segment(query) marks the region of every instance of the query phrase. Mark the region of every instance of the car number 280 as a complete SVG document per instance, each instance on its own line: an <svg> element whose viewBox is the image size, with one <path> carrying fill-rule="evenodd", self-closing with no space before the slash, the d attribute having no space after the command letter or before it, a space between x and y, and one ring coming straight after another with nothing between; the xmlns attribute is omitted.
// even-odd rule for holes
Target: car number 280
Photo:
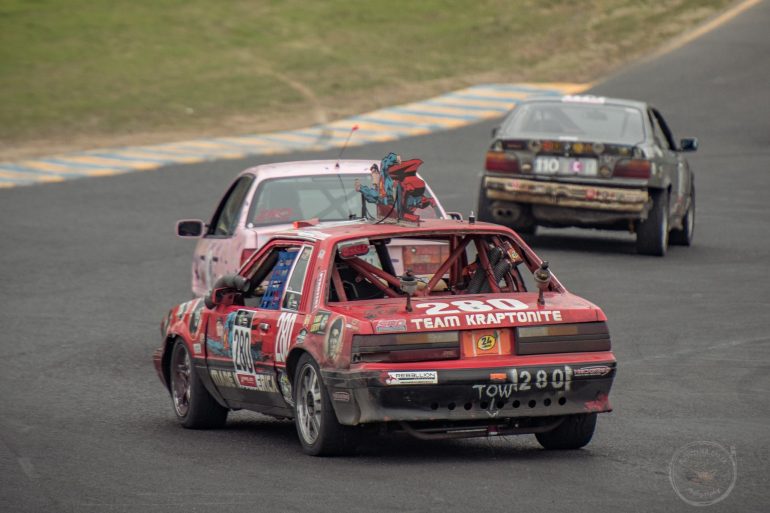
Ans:
<svg viewBox="0 0 770 513"><path fill-rule="evenodd" d="M516 393L538 390L570 391L574 371L569 365L561 367L550 367L546 369L512 369L508 371L508 382L496 384L478 384L473 386L479 400L488 399L505 399Z"/></svg>

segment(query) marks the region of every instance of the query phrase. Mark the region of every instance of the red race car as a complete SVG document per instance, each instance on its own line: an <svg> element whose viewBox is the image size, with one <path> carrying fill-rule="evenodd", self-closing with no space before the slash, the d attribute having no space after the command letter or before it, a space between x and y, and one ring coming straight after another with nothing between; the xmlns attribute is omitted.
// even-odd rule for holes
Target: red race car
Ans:
<svg viewBox="0 0 770 513"><path fill-rule="evenodd" d="M597 413L611 411L608 395L617 369L604 313L596 305L568 292L516 233L499 225L452 220L405 222L390 217L319 225L297 222L294 230L277 234L245 262L238 274L221 277L208 295L174 307L162 324L162 343L153 356L158 375L171 395L177 419L187 428L222 427L230 410L247 409L279 417L294 418L301 444L306 454L325 455L350 451L368 426L376 425L426 439L534 433L545 449L577 449L587 444L593 435ZM424 251L404 263L405 273L395 273L388 246L429 247L439 258L425 258Z"/></svg>

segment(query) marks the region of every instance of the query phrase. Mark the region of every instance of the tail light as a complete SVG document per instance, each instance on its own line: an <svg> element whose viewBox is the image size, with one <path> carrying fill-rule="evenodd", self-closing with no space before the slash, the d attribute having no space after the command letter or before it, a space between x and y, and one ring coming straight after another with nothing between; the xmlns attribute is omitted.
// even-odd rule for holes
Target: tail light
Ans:
<svg viewBox="0 0 770 513"><path fill-rule="evenodd" d="M577 352L585 352L608 351L612 350L609 332L605 322L590 322L588 323L550 325L523 327L515 327L516 349L516 354L521 355L547 354Z"/></svg>
<svg viewBox="0 0 770 513"><path fill-rule="evenodd" d="M518 160L514 154L507 153L504 151L499 151L489 150L486 155L485 169L488 171L495 171L511 173L519 173L519 164Z"/></svg>
<svg viewBox="0 0 770 513"><path fill-rule="evenodd" d="M353 363L374 362L409 362L460 359L460 340L458 331L449 331L447 332L432 332L397 334L371 335L354 335L352 342L352 359Z"/></svg>
<svg viewBox="0 0 770 513"><path fill-rule="evenodd" d="M247 249L243 249L241 254L240 265L242 265L256 252L256 248L245 248Z"/></svg>
<svg viewBox="0 0 770 513"><path fill-rule="evenodd" d="M634 178L646 179L650 177L652 166L650 161L642 159L622 159L615 166L613 176L617 177Z"/></svg>

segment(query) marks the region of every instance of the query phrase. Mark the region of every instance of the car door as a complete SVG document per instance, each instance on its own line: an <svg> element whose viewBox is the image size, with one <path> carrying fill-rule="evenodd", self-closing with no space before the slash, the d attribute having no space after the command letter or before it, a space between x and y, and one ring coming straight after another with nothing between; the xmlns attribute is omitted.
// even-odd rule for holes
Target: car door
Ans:
<svg viewBox="0 0 770 513"><path fill-rule="evenodd" d="M660 122L661 117L655 109L649 108L648 113L652 127L655 152L654 162L662 177L662 186L665 187L671 186L671 190L667 211L671 214L671 205L675 202L680 189L677 166L678 164L677 153L670 137L670 133L667 132L668 128L664 130Z"/></svg>
<svg viewBox="0 0 770 513"><path fill-rule="evenodd" d="M671 160L672 199L674 215L679 216L683 215L686 208L687 201L687 195L689 194L691 177L687 161L678 149L673 133L660 112L655 109L651 109L657 122L657 127L663 134L670 149L668 156Z"/></svg>
<svg viewBox="0 0 770 513"><path fill-rule="evenodd" d="M273 242L261 251L251 268L244 273L251 281L251 291L243 295L239 304L217 307L207 341L207 357L210 376L224 398L234 407L241 407L282 414L290 402L290 388L284 372L286 358L291 341L295 338L304 321L304 314L300 309L302 302L302 290L312 255L312 246L298 242Z"/></svg>
<svg viewBox="0 0 770 513"><path fill-rule="evenodd" d="M213 285L217 278L229 272L234 272L240 264L239 260L233 264L230 248L239 222L243 205L255 176L247 174L239 177L229 188L218 205L205 233L196 247L194 258L196 263L197 275L204 286L204 291L209 290Z"/></svg>

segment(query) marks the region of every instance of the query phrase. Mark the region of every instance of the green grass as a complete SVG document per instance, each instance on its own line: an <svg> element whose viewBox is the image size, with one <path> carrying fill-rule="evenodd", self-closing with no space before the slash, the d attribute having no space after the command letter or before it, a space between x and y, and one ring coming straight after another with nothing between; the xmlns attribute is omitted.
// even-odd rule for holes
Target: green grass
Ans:
<svg viewBox="0 0 770 513"><path fill-rule="evenodd" d="M492 81L590 81L628 59L644 54L732 3L728 0L668 0L664 2L632 0L518 0L514 1L390 0L345 1L335 0L0 0L0 150L52 140L82 145L124 135L248 133L267 128L314 122L311 108L320 105L329 118L379 107L392 102L423 98L447 89Z"/></svg>

